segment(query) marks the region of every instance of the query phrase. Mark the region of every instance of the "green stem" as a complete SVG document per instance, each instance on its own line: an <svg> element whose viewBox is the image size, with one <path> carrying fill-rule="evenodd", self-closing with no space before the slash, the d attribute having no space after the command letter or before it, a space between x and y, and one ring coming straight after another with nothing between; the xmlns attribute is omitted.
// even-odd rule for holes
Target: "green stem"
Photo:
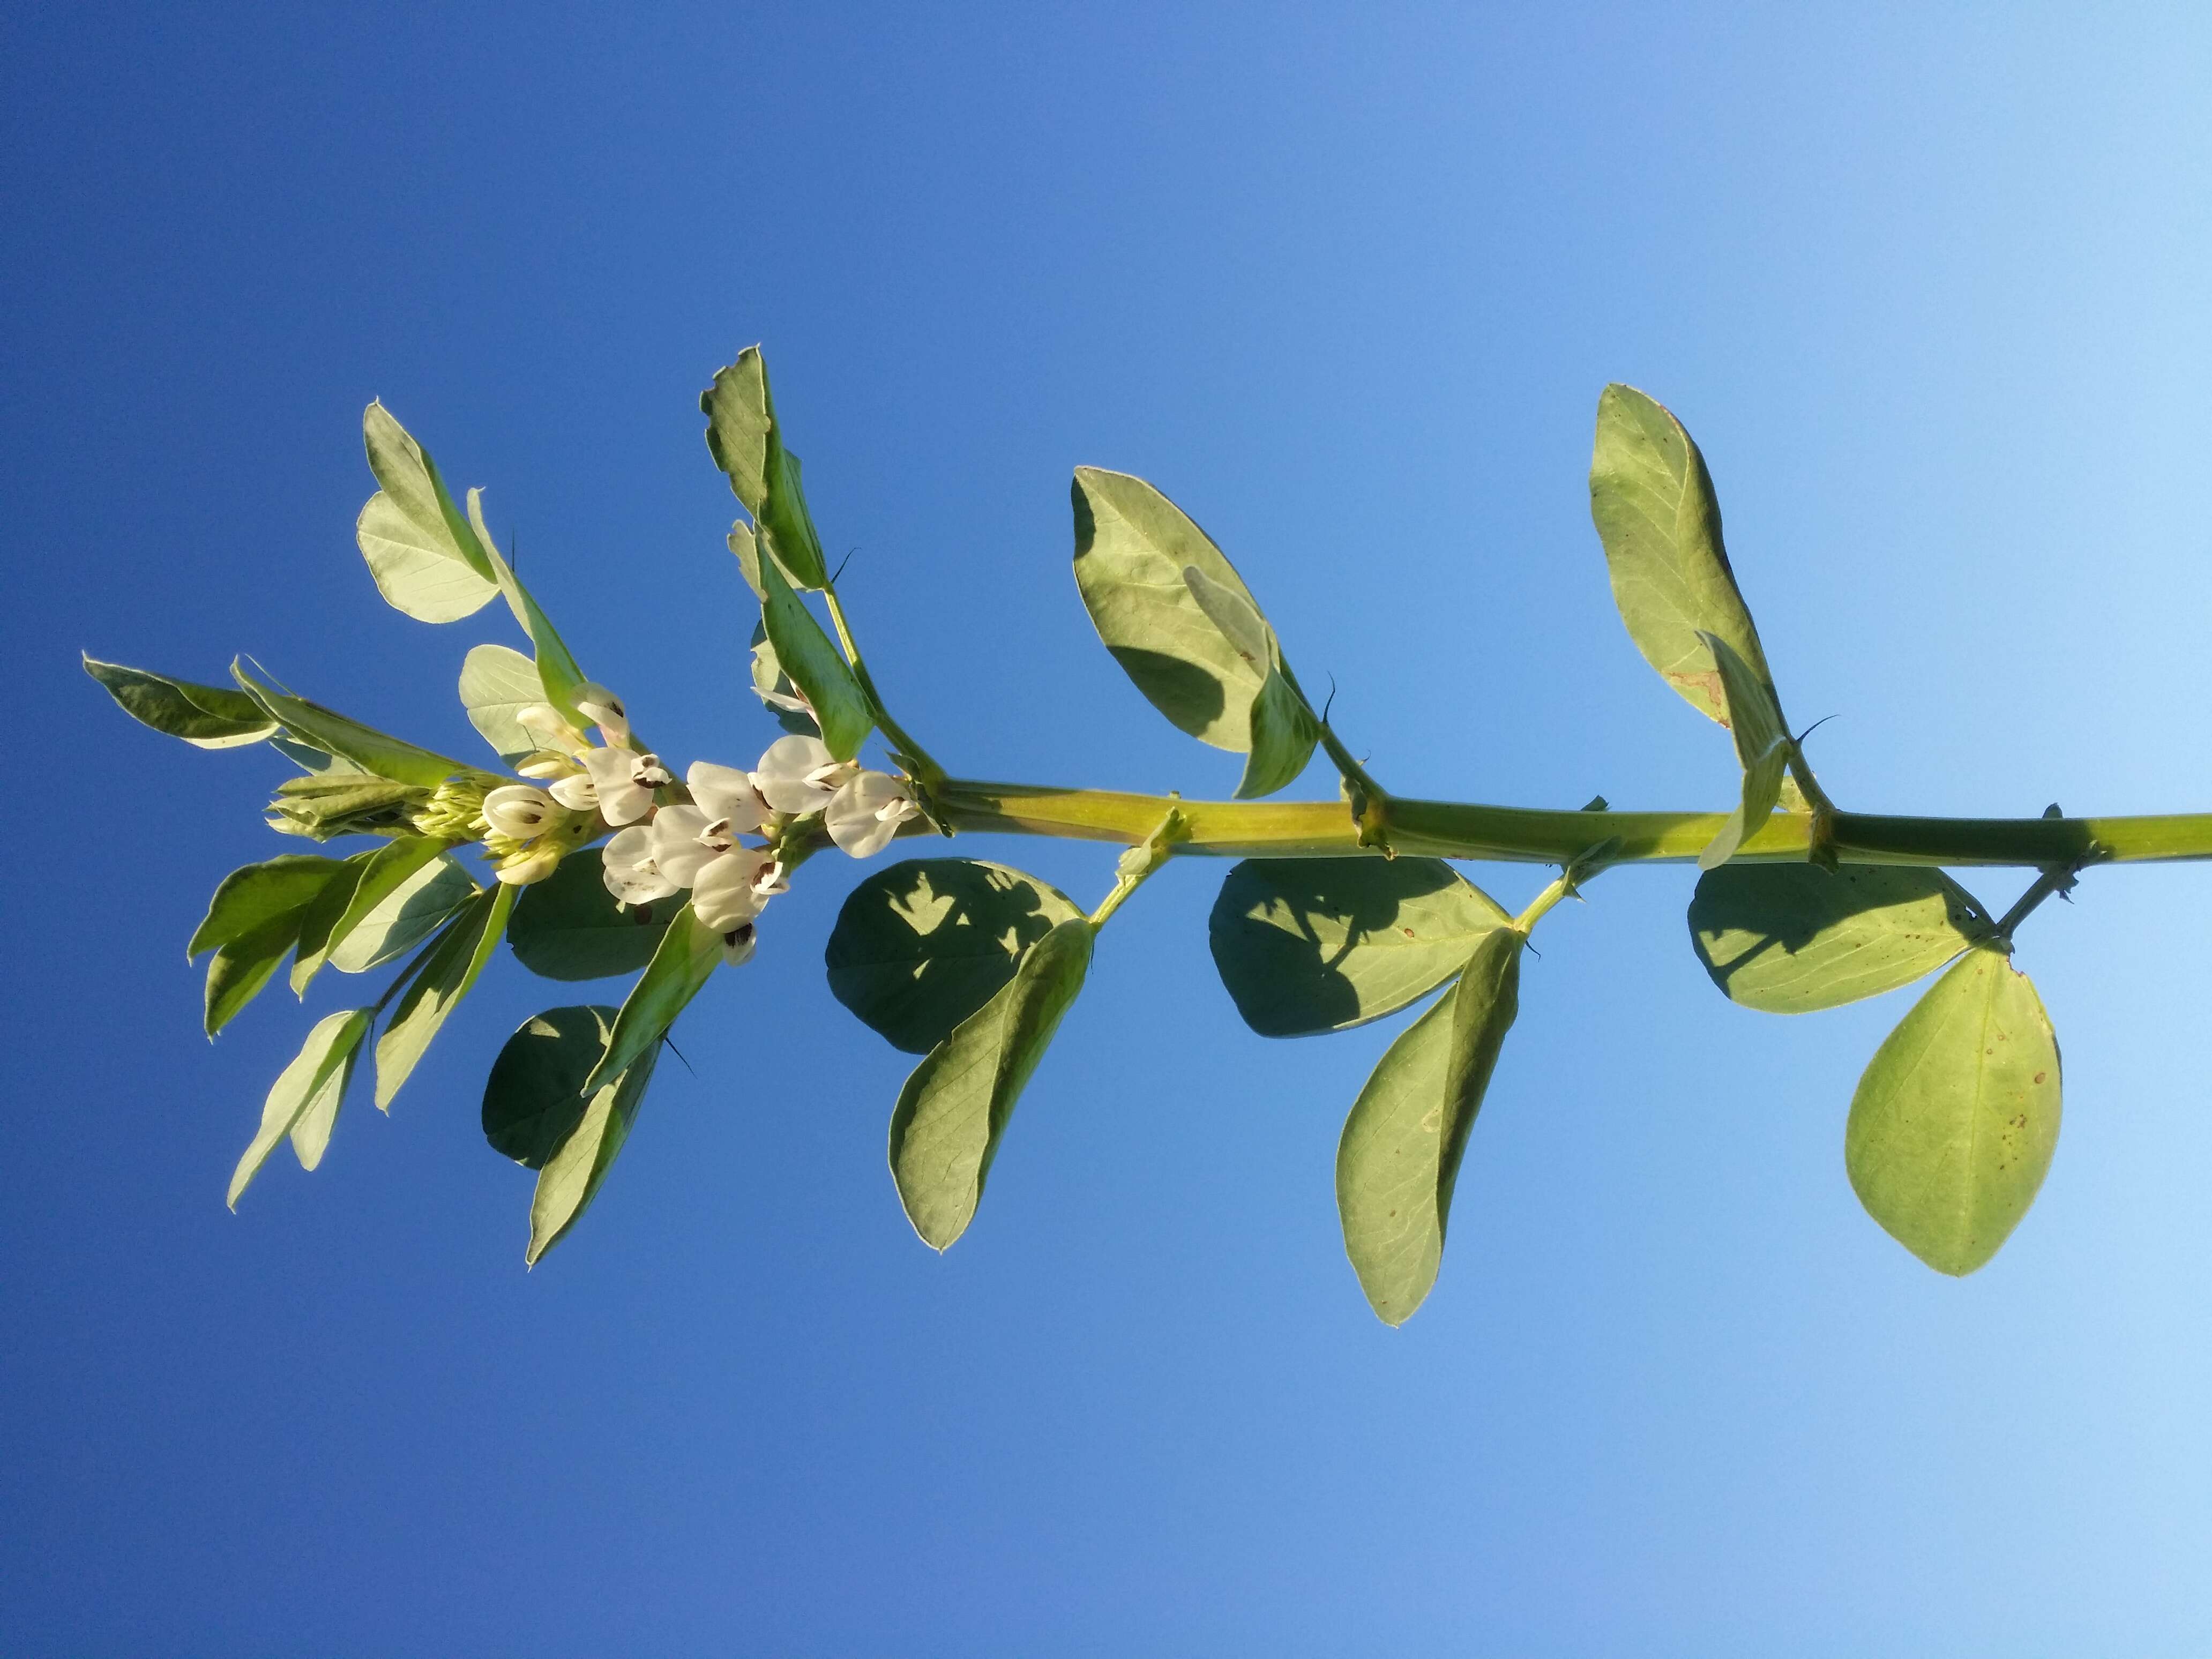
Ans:
<svg viewBox="0 0 2212 1659"><path fill-rule="evenodd" d="M859 651L833 586L826 581L823 591L838 641L878 726L891 749L910 769L925 790L933 793L945 779L944 769L890 714Z"/></svg>
<svg viewBox="0 0 2212 1659"><path fill-rule="evenodd" d="M956 830L1042 836L1139 845L1173 805L1188 826L1178 852L1228 857L1370 856L1340 802L1185 801L1154 795L948 779L934 793L946 827ZM1844 862L2027 867L2212 859L2212 814L2013 819L1919 817L1835 812L1827 844ZM1391 798L1389 838L1399 853L1455 859L1565 864L1598 841L1613 841L1607 863L1693 862L1723 822L1723 813L1550 811ZM1803 861L1814 845L1811 814L1777 812L1747 838L1737 858L1753 862Z"/></svg>
<svg viewBox="0 0 2212 1659"><path fill-rule="evenodd" d="M1115 885L1087 919L1094 928L1102 927L1149 876L1166 862L1188 828L1178 805L1171 797L1166 812L1149 836L1119 860Z"/></svg>
<svg viewBox="0 0 2212 1659"><path fill-rule="evenodd" d="M2009 947L2016 927L2051 895L2067 893L2076 883L2077 866L2069 865L2046 869L1996 924L1996 936Z"/></svg>

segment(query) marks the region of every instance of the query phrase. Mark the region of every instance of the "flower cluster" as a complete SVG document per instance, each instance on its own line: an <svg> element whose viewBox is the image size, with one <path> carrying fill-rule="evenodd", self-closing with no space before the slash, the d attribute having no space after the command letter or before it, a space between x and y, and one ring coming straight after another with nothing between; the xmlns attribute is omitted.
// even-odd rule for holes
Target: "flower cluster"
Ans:
<svg viewBox="0 0 2212 1659"><path fill-rule="evenodd" d="M544 745L517 767L533 783L504 786L484 795L481 813L500 881L522 884L544 878L567 852L605 828L616 831L603 850L605 884L623 904L644 904L687 891L696 920L722 938L725 957L734 963L750 959L756 945L755 922L769 898L787 890L786 870L777 851L792 824L817 815L834 843L856 859L874 855L920 811L903 781L835 757L818 737L790 734L772 744L750 771L702 761L690 765L681 786L657 755L636 748L622 702L603 687L586 685L575 705L598 728L596 746L550 705L526 706L515 717Z"/></svg>

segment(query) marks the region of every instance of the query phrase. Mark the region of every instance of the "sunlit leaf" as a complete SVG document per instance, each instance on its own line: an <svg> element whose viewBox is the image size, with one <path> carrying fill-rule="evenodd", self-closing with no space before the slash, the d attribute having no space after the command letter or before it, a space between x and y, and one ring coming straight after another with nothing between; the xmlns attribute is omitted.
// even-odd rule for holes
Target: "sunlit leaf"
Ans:
<svg viewBox="0 0 2212 1659"><path fill-rule="evenodd" d="M2061 1127L2061 1068L2056 1036L2033 985L1997 947L1973 948L1929 988L1878 1049L1854 1093L1846 1133L1846 1164L1852 1186L1870 1216L1924 1263L1948 1274L1965 1276L1987 1263L2027 1213L2047 1172Z"/></svg>
<svg viewBox="0 0 2212 1659"><path fill-rule="evenodd" d="M1790 758L1790 738L1773 692L1725 640L1707 632L1700 636L1717 664L1726 716L1742 770L1740 801L1698 858L1700 868L1708 871L1723 865L1765 823L1779 801Z"/></svg>
<svg viewBox="0 0 2212 1659"><path fill-rule="evenodd" d="M757 347L750 347L729 367L719 371L701 400L702 411L709 417L706 440L717 465L728 476L733 492L752 515L791 580L804 589L817 589L825 586L826 568L819 541L805 502L798 459L785 447L763 360ZM749 578L759 588L756 569Z"/></svg>
<svg viewBox="0 0 2212 1659"><path fill-rule="evenodd" d="M1373 1072L1348 1116L1339 1147L1335 1182L1346 1249L1377 1317L1395 1327L1412 1316L1433 1287L1443 1249L1453 1192L1468 1136L1506 1035L1516 1018L1522 934L1503 927L1481 938L1453 988L1394 1042Z"/></svg>
<svg viewBox="0 0 2212 1659"><path fill-rule="evenodd" d="M1504 911L1441 860L1404 857L1389 860L1377 857L1246 860L1231 870L1210 915L1209 939L1217 969L1246 1024L1264 1036L1291 1036L1343 1030L1400 1010L1460 971L1481 937L1510 921Z"/></svg>
<svg viewBox="0 0 2212 1659"><path fill-rule="evenodd" d="M1081 989L1091 958L1095 929L1084 919L1060 921L1027 951L1012 980L929 1052L903 1086L891 1121L888 1157L902 1205L919 1237L941 1251L959 1237L971 1221L1012 1111L1067 1010Z"/></svg>
<svg viewBox="0 0 2212 1659"><path fill-rule="evenodd" d="M531 1237L526 1253L526 1264L532 1266L570 1231L595 1197L626 1139L657 1063L659 1048L655 1044L618 1076L578 1098L584 1108L564 1134L544 1154L531 1208ZM564 1067L583 1058L573 1048L563 1051L558 1063Z"/></svg>
<svg viewBox="0 0 2212 1659"><path fill-rule="evenodd" d="M610 1035L607 1048L584 1086L592 1093L653 1054L676 1019L722 961L720 938L698 922L686 902L671 920L644 972L622 1006Z"/></svg>
<svg viewBox="0 0 2212 1659"><path fill-rule="evenodd" d="M1732 1000L1770 1013L1798 1013L1837 1006L1908 984L1994 933L1994 924L1972 896L1941 871L1924 867L1846 864L1832 870L1809 863L1730 864L1701 876L1688 910L1692 945L1712 980Z"/></svg>
<svg viewBox="0 0 2212 1659"><path fill-rule="evenodd" d="M219 885L204 917L188 943L188 959L210 949L216 953L209 966L204 1000L204 1025L209 1036L214 1036L258 994L299 938L306 914L331 881L351 878L349 861L312 856L288 855L235 871Z"/></svg>
<svg viewBox="0 0 2212 1659"><path fill-rule="evenodd" d="M512 764L541 748L543 741L515 719L522 708L549 702L537 665L532 659L507 647L489 644L475 647L467 653L459 683L459 695L471 724L503 760Z"/></svg>
<svg viewBox="0 0 2212 1659"><path fill-rule="evenodd" d="M371 470L382 487L364 506L356 525L357 543L381 593L395 608L430 623L451 622L477 611L498 592L489 565L465 536L457 536L441 507L441 487L428 456L380 402L372 402L363 414L363 435Z"/></svg>
<svg viewBox="0 0 2212 1659"><path fill-rule="evenodd" d="M375 1103L381 1110L389 1105L455 1006L468 994L501 935L517 890L502 884L465 904L418 961L375 1047L376 1079Z"/></svg>
<svg viewBox="0 0 2212 1659"><path fill-rule="evenodd" d="M402 783L433 787L452 776L477 770L464 763L397 738L264 683L246 670L241 662L233 662L233 674L243 690L274 719L301 742L347 759L375 776Z"/></svg>
<svg viewBox="0 0 2212 1659"><path fill-rule="evenodd" d="M1720 509L1702 456L1680 424L1659 404L1632 387L1616 384L1605 388L1599 403L1590 481L1593 519L1603 545L1616 604L1638 648L1668 683L1699 712L1724 723L1729 716L1716 664L1700 634L1713 634L1730 645L1759 679L1771 683L1764 653L1724 550Z"/></svg>
<svg viewBox="0 0 2212 1659"><path fill-rule="evenodd" d="M1075 523L1075 574L1086 609L1108 649L1152 705L1182 731L1214 746L1242 753L1250 750L1250 707L1267 678L1268 663L1250 661L1201 606L1184 574L1191 569L1257 615L1259 608L1228 561L1200 529L1151 484L1127 475L1086 467L1076 469L1072 491Z"/></svg>
<svg viewBox="0 0 2212 1659"><path fill-rule="evenodd" d="M326 946L331 964L346 974L365 973L397 958L431 934L480 890L467 870L438 840L415 838L398 842L371 858Z"/></svg>
<svg viewBox="0 0 2212 1659"><path fill-rule="evenodd" d="M85 671L106 689L126 714L153 729L209 750L242 746L266 739L278 730L276 724L258 704L241 691L175 680L145 671L82 656Z"/></svg>
<svg viewBox="0 0 2212 1659"><path fill-rule="evenodd" d="M764 589L763 621L780 665L811 706L820 721L822 738L838 759L853 759L875 723L869 704L850 668L803 599L793 590L773 560L759 567Z"/></svg>
<svg viewBox="0 0 2212 1659"><path fill-rule="evenodd" d="M841 1003L898 1048L926 1054L1012 980L1025 951L1054 926L1085 913L1056 889L1018 870L984 861L951 858L908 860L874 872L852 890L842 909L824 953L830 988Z"/></svg>
<svg viewBox="0 0 2212 1659"><path fill-rule="evenodd" d="M1249 747L1246 767L1234 794L1238 799L1255 799L1272 794L1295 781L1308 765L1321 733L1318 722L1300 694L1279 667L1271 667L1248 713Z"/></svg>
<svg viewBox="0 0 2212 1659"><path fill-rule="evenodd" d="M302 915L290 978L291 988L301 996L325 962L331 935L346 915L361 881L377 856L377 852L366 852L344 860L340 868L309 902Z"/></svg>
<svg viewBox="0 0 2212 1659"><path fill-rule="evenodd" d="M258 1133L236 1166L226 1200L232 1210L279 1141L290 1135L302 1167L311 1171L319 1166L363 1038L373 1023L374 1010L358 1009L331 1013L313 1027L300 1053L280 1074L267 1095Z"/></svg>
<svg viewBox="0 0 2212 1659"><path fill-rule="evenodd" d="M583 981L635 972L647 966L682 901L672 897L642 905L621 906L605 884L602 862L595 854L566 859L550 878L525 888L508 929L508 945L519 961L532 973L558 981Z"/></svg>

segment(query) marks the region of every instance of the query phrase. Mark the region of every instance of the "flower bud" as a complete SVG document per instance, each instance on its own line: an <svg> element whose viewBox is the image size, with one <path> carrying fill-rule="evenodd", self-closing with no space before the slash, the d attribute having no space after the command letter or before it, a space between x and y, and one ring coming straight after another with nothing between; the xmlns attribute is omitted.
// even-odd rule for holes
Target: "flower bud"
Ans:
<svg viewBox="0 0 2212 1659"><path fill-rule="evenodd" d="M520 842L529 840L566 817L566 810L548 792L530 785L509 785L495 788L484 797L482 808L484 820L493 831Z"/></svg>
<svg viewBox="0 0 2212 1659"><path fill-rule="evenodd" d="M500 865L495 872L497 880L505 884L520 886L531 884L550 877L558 866L562 854L557 846L540 848L524 848Z"/></svg>

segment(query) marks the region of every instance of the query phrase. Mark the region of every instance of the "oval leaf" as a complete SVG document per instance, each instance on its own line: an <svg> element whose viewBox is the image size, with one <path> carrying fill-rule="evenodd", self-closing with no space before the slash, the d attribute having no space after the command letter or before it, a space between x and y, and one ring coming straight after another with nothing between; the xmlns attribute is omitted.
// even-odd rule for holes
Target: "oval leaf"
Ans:
<svg viewBox="0 0 2212 1659"><path fill-rule="evenodd" d="M728 476L733 492L759 524L776 558L799 587L818 589L826 585L826 566L805 499L798 458L784 447L763 358L757 346L747 348L732 365L720 371L701 400L701 410L708 416L707 442L717 465Z"/></svg>
<svg viewBox="0 0 2212 1659"><path fill-rule="evenodd" d="M1279 667L1270 667L1266 680L1248 710L1249 748L1246 767L1234 794L1238 799L1255 799L1275 793L1297 779L1310 762L1320 734L1319 724L1304 697Z"/></svg>
<svg viewBox="0 0 2212 1659"><path fill-rule="evenodd" d="M1059 922L1025 953L1012 981L928 1053L902 1088L891 1121L888 1157L905 1212L924 1242L942 1251L959 1237L973 1218L1010 1115L1066 1011L1080 991L1090 963L1095 931L1085 919Z"/></svg>
<svg viewBox="0 0 2212 1659"><path fill-rule="evenodd" d="M1747 840L1764 826L1779 800L1790 752L1788 732L1772 690L1726 641L1710 632L1698 635L1717 664L1724 708L1742 772L1740 801L1698 858L1700 869L1711 870L1726 863Z"/></svg>
<svg viewBox="0 0 2212 1659"><path fill-rule="evenodd" d="M1152 486L1132 476L1087 467L1076 469L1072 491L1075 525L1074 571L1085 605L1103 643L1146 698L1181 730L1216 747L1243 753L1251 748L1250 709L1267 679L1269 665L1249 660L1195 598L1185 570L1194 570L1217 603L1260 614L1251 594L1224 556L1200 528Z"/></svg>
<svg viewBox="0 0 2212 1659"><path fill-rule="evenodd" d="M526 1253L526 1264L533 1267L547 1250L564 1237L594 1199L626 1140L658 1060L657 1045L642 1054L629 1068L592 1092L574 1127L547 1155L539 1173L531 1206L531 1237Z"/></svg>
<svg viewBox="0 0 2212 1659"><path fill-rule="evenodd" d="M289 1134L304 1170L315 1170L325 1148L362 1040L374 1020L374 1009L357 1009L331 1013L313 1027L299 1054L282 1072L267 1095L258 1130L234 1170L226 1200L232 1211L277 1143Z"/></svg>
<svg viewBox="0 0 2212 1659"><path fill-rule="evenodd" d="M1209 940L1217 969L1246 1024L1263 1036L1294 1036L1347 1029L1401 1009L1460 971L1481 937L1510 922L1504 910L1440 860L1406 857L1377 859L1251 860L1231 869L1209 916Z"/></svg>
<svg viewBox="0 0 2212 1659"><path fill-rule="evenodd" d="M239 690L178 681L145 671L92 659L82 655L84 670L106 690L125 713L151 728L209 750L241 746L266 739L278 730L276 724L253 700Z"/></svg>
<svg viewBox="0 0 2212 1659"><path fill-rule="evenodd" d="M506 763L517 762L543 746L540 739L514 718L520 708L549 702L537 665L531 658L504 646L489 644L476 647L467 653L459 683L459 695L471 724Z"/></svg>
<svg viewBox="0 0 2212 1659"><path fill-rule="evenodd" d="M345 860L339 872L332 877L304 910L289 980L295 994L304 996L305 990L325 961L332 933L349 912L360 884L377 856L377 852L366 852Z"/></svg>
<svg viewBox="0 0 2212 1659"><path fill-rule="evenodd" d="M1693 947L1716 986L1741 1005L1771 1013L1799 1013L1838 1006L1908 984L1994 933L1994 925L1969 893L1941 871L1911 866L1844 865L1832 871L1813 864L1731 864L1700 877L1687 913Z"/></svg>
<svg viewBox="0 0 2212 1659"><path fill-rule="evenodd" d="M605 885L600 860L593 856L566 859L550 878L525 888L508 931L508 943L514 955L529 971L557 981L581 981L634 973L649 963L670 921L682 904L673 897L643 905L621 906Z"/></svg>
<svg viewBox="0 0 2212 1659"><path fill-rule="evenodd" d="M1768 679L1767 664L1724 550L1720 509L1702 455L1673 415L1647 395L1624 385L1611 385L1601 395L1589 483L1593 519L1602 543L1616 605L1638 650L1669 684L1702 714L1724 724L1728 714L1716 662L1699 634L1711 633L1729 643L1760 679Z"/></svg>
<svg viewBox="0 0 2212 1659"><path fill-rule="evenodd" d="M474 770L463 763L392 737L322 707L281 691L254 678L237 661L231 671L240 686L274 719L301 742L352 762L373 775L397 782L432 787L458 774Z"/></svg>
<svg viewBox="0 0 2212 1659"><path fill-rule="evenodd" d="M463 908L422 957L375 1048L377 1107L386 1110L452 1011L470 991L502 933L517 889L501 884L493 892L478 896Z"/></svg>
<svg viewBox="0 0 2212 1659"><path fill-rule="evenodd" d="M722 960L722 939L696 921L687 902L671 920L644 972L623 1004L611 1032L606 1051L586 1081L586 1091L594 1094L633 1066L657 1054L659 1042Z"/></svg>
<svg viewBox="0 0 2212 1659"><path fill-rule="evenodd" d="M487 1140L495 1151L531 1170L540 1170L574 1132L588 1104L581 1088L603 1053L617 1010L608 1006L579 1006L549 1009L523 1023L504 1045L488 1077L482 1108L482 1124Z"/></svg>
<svg viewBox="0 0 2212 1659"><path fill-rule="evenodd" d="M374 856L365 868L340 920L332 926L327 960L342 973L360 974L393 961L428 937L480 891L466 868L444 849L446 843L427 837L397 842Z"/></svg>
<svg viewBox="0 0 2212 1659"><path fill-rule="evenodd" d="M367 502L356 523L357 543L381 594L397 609L425 622L445 623L471 614L489 601L499 589L480 550L454 532L439 500L443 491L428 456L380 402L373 402L363 413L363 434L369 465L382 489Z"/></svg>
<svg viewBox="0 0 2212 1659"><path fill-rule="evenodd" d="M1346 1250L1374 1312L1387 1324L1401 1325L1417 1310L1434 1285L1444 1245L1450 1203L1468 1138L1505 1037L1516 1017L1522 933L1510 927L1495 930L1479 943L1454 987L1394 1042L1371 1074L1347 1118L1338 1151L1336 1193Z"/></svg>
<svg viewBox="0 0 2212 1659"><path fill-rule="evenodd" d="M773 559L762 562L759 571L766 594L763 613L766 633L781 667L804 696L819 720L823 740L838 759L853 759L874 725L873 715L854 673L805 604L795 592Z"/></svg>
<svg viewBox="0 0 2212 1659"><path fill-rule="evenodd" d="M841 1003L896 1048L925 1054L1012 981L1025 952L1056 925L1085 914L1066 896L1036 878L1001 865L963 859L910 860L873 872L848 896L824 952L830 987Z"/></svg>
<svg viewBox="0 0 2212 1659"><path fill-rule="evenodd" d="M1852 1100L1846 1133L1846 1164L1852 1186L1870 1216L1928 1266L1956 1277L1985 1265L2025 1215L2045 1176L2056 1146L2061 1119L2061 1060L2052 1028L2033 985L1997 947L1974 948L1934 984L1884 1042L1862 1078Z"/></svg>

